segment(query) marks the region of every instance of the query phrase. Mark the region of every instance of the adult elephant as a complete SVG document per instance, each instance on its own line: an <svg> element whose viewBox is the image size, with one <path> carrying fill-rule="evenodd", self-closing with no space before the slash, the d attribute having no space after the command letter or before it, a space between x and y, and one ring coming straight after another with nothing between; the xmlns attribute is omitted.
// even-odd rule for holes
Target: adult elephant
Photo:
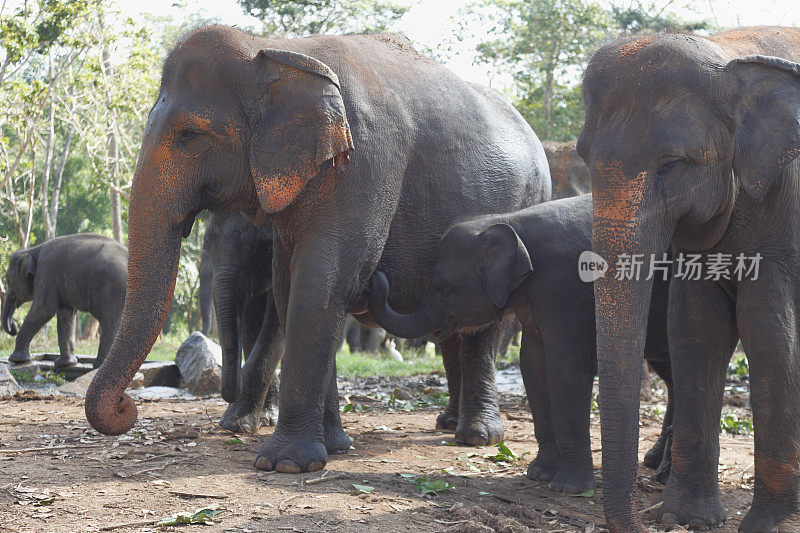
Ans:
<svg viewBox="0 0 800 533"><path fill-rule="evenodd" d="M740 336L751 366L751 400L755 424L755 479L753 505L739 527L743 532L800 531L800 395L796 394L800 377L797 273L800 268L800 171L795 158L800 152L800 65L800 30L787 28L737 29L708 38L677 34L627 37L601 47L588 64L583 87L587 113L577 150L591 168L594 195L593 250L608 260L609 272L595 283L602 430L604 507L610 531L644 531L635 508L639 376L652 282L627 275L621 267L642 253L646 273L653 253L659 256L673 242L677 254L701 253L706 267L728 261L730 280L704 269L699 280L688 269L671 283L668 325L675 392L672 456L673 468L655 518L706 529L726 519L718 489L718 427L727 364Z"/></svg>
<svg viewBox="0 0 800 533"><path fill-rule="evenodd" d="M196 214L203 209L241 210L256 221L269 215L274 227L273 283L275 300L285 339L277 429L257 454L256 468L286 472L317 470L327 464L325 429L341 430L338 409L324 409L326 395L336 400L335 352L348 310L369 323L365 295L367 280L378 265L395 288L391 305L401 311L416 307L427 284L440 235L457 219L484 213L515 210L550 198L550 182L542 145L520 115L496 93L467 83L415 52L408 41L394 36L319 36L302 39L260 39L228 27L214 26L194 31L173 50L165 62L158 99L150 113L131 190L129 218L130 275L122 323L112 349L86 394L86 415L94 428L109 435L129 430L137 419L135 405L123 392L154 342L167 310L177 270L181 235L188 235ZM490 352L497 327L461 335L449 346L453 360L463 357L465 382L494 360ZM470 433L488 440L500 417L476 407L468 410ZM474 398L478 405L495 392L493 383L480 383Z"/></svg>

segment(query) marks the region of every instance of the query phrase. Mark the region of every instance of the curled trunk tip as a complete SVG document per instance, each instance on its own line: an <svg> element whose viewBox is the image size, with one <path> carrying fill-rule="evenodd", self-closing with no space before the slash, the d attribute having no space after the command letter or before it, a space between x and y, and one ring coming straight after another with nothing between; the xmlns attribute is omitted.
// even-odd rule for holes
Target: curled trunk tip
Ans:
<svg viewBox="0 0 800 533"><path fill-rule="evenodd" d="M11 336L15 336L18 331L16 323L12 317L17 306L14 296L9 291L6 295L2 311L2 324L3 330Z"/></svg>
<svg viewBox="0 0 800 533"><path fill-rule="evenodd" d="M127 432L133 427L138 417L138 411L134 401L126 393L117 394L112 390L103 390L94 380L87 391L85 406L85 413L88 421L95 430L106 435L116 436Z"/></svg>

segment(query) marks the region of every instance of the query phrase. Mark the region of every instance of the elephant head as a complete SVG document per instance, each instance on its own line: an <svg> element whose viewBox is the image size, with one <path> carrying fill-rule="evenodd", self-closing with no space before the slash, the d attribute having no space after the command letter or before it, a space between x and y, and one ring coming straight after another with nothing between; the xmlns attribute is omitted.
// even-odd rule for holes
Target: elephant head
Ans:
<svg viewBox="0 0 800 533"><path fill-rule="evenodd" d="M36 259L30 250L21 250L14 253L11 258L5 276L8 286L2 309L2 326L4 331L13 336L17 334L18 330L17 325L13 318L14 311L22 304L33 299L34 283L36 268Z"/></svg>
<svg viewBox="0 0 800 533"><path fill-rule="evenodd" d="M113 344L86 394L85 412L92 427L105 434L121 434L132 427L137 417L136 406L124 391L155 342L169 308L177 272L181 237L189 235L195 216L203 209L241 210L252 215L279 212L322 188L307 187L317 176L334 177L334 165L342 163L353 146L337 75L327 65L306 55L285 50L260 48L256 39L233 28L214 26L195 31L176 46L165 62L158 98L149 115L132 183L129 211L129 276L122 320Z"/></svg>
<svg viewBox="0 0 800 533"><path fill-rule="evenodd" d="M800 71L797 64L773 57L752 56L735 58L713 41L685 35L629 38L605 45L593 56L586 70L583 88L587 114L578 144L578 151L591 170L594 201L592 247L611 266L605 276L595 281L598 364L600 380L604 490L604 506L610 531L642 531L634 500L637 454L640 375L652 281L634 278L621 270L627 259L641 253L646 273L652 254L665 253L671 241L689 250L706 250L718 242L727 229L735 203L760 201L800 150Z"/></svg>
<svg viewBox="0 0 800 533"><path fill-rule="evenodd" d="M522 284L533 271L529 254L513 228L503 222L482 228L468 222L451 227L441 239L437 262L432 273L431 282L419 307L408 314L399 314L388 305L389 285L383 272L376 272L371 279L369 301L370 310L378 323L391 334L405 338L421 337L432 333L440 338L445 338L460 329L474 328L486 325L501 317L513 292Z"/></svg>

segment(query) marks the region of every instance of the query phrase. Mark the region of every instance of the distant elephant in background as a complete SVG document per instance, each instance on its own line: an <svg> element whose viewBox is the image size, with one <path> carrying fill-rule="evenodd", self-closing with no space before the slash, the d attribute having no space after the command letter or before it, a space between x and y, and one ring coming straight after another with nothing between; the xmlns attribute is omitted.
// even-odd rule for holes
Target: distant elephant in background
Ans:
<svg viewBox="0 0 800 533"><path fill-rule="evenodd" d="M212 214L204 239L203 249L208 258L208 268L212 273L213 304L216 311L223 359L221 395L230 405L220 420L220 425L232 431L253 432L263 424L275 425L278 412L278 397L276 369L282 355L283 343L273 298L272 283L272 261L273 231L270 223L255 228L240 212L221 211ZM242 355L246 360L242 370Z"/></svg>
<svg viewBox="0 0 800 533"><path fill-rule="evenodd" d="M350 352L356 352L377 353L387 339L386 331L379 327L372 327L364 325L357 321L352 315L348 315L345 321L343 333L343 341L347 342Z"/></svg>
<svg viewBox="0 0 800 533"><path fill-rule="evenodd" d="M201 252L201 259L198 267L199 275L199 302L201 323L200 330L204 335L208 336L212 330L212 326L216 319L213 303L213 269L207 249L204 247Z"/></svg>
<svg viewBox="0 0 800 533"><path fill-rule="evenodd" d="M63 368L78 363L74 351L75 322L78 311L88 312L100 322L100 346L93 366L99 367L110 348L118 327L123 307L127 280L128 251L123 244L102 235L87 233L58 237L39 245L13 253L5 275L8 288L2 311L2 327L9 335L17 335L14 351L9 358L10 362L18 363L30 360L29 345L34 335L56 314L60 355L55 362L55 368ZM18 306L32 300L30 309L18 333L13 314Z"/></svg>
<svg viewBox="0 0 800 533"><path fill-rule="evenodd" d="M568 142L542 141L550 170L552 186L552 200L582 195L591 192L591 174L589 169L577 152L576 148L577 142L573 141Z"/></svg>

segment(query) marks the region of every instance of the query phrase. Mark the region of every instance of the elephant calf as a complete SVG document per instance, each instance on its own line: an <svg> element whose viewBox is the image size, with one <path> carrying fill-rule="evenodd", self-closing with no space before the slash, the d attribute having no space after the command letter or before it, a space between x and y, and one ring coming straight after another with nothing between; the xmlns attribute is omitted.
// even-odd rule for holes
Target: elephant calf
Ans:
<svg viewBox="0 0 800 533"><path fill-rule="evenodd" d="M109 350L117 330L123 307L127 280L128 251L126 247L112 239L101 235L88 233L58 237L37 246L14 252L5 275L9 286L2 312L2 327L9 335L17 335L14 351L8 360L17 363L30 360L29 347L32 337L57 313L60 356L55 361L56 369L76 364L73 341L77 311L87 311L98 320L101 328L100 343L94 366L98 368ZM32 300L30 309L18 333L13 314L17 307Z"/></svg>
<svg viewBox="0 0 800 533"><path fill-rule="evenodd" d="M520 359L522 375L533 414L539 451L528 470L528 478L549 482L552 489L572 493L580 493L595 486L589 435L589 420L593 378L596 373L596 351L593 285L579 279L577 269L580 253L591 248L592 195L584 195L545 203L512 213L479 217L452 226L442 238L430 286L418 309L407 315L398 314L387 303L389 287L384 275L377 271L370 282L370 308L377 322L391 333L401 336L424 334L419 325L426 325L438 338L446 338L457 330L482 327L498 320L507 313L515 313L522 324L523 335ZM654 285L645 358L667 385L669 392L668 406L661 437L646 456L645 465L658 467L663 457L672 416L672 389L666 331L666 316L669 282L657 280Z"/></svg>

